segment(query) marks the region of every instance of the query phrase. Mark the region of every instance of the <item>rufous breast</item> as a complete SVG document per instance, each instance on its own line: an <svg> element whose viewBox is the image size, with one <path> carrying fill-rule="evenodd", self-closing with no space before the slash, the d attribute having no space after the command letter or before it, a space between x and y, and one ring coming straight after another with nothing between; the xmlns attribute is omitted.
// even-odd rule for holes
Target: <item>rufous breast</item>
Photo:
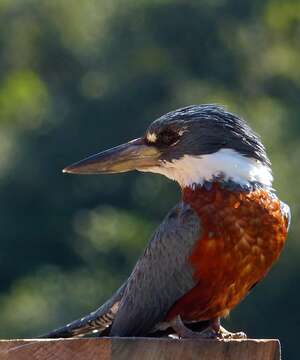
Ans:
<svg viewBox="0 0 300 360"><path fill-rule="evenodd" d="M272 265L277 259L282 249L286 238L288 226L288 219L282 211L280 200L270 191L259 188L249 191L230 190L216 182L212 184L210 191L202 187L194 189L188 188L183 190L183 201L190 204L199 215L202 228L201 235L190 255L188 260L194 269L194 275L197 285L189 292L175 303L167 315L167 320L179 315L186 321L207 320L215 317L224 316L244 298L252 287L264 277Z"/></svg>

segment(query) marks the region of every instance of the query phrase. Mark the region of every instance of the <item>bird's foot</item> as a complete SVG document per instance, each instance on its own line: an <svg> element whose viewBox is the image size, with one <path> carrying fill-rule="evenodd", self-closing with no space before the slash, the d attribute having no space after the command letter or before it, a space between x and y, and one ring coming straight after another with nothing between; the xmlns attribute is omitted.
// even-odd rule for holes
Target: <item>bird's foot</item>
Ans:
<svg viewBox="0 0 300 360"><path fill-rule="evenodd" d="M200 332L196 332L186 327L182 320L180 316L177 316L172 323L172 327L175 331L178 337L181 338L216 339L222 340L223 339L246 339L247 337L244 332L238 332L234 333L227 331L224 327L220 326L220 319L213 319L208 327L204 330Z"/></svg>
<svg viewBox="0 0 300 360"><path fill-rule="evenodd" d="M240 332L234 333L227 331L225 328L220 325L220 318L218 317L210 320L210 325L217 335L217 338L220 339L246 339L247 337L245 333L244 332Z"/></svg>
<svg viewBox="0 0 300 360"><path fill-rule="evenodd" d="M220 328L218 332L217 337L220 339L246 339L247 337L247 335L243 332L237 332L235 333L227 331L224 327L220 326Z"/></svg>
<svg viewBox="0 0 300 360"><path fill-rule="evenodd" d="M173 320L172 325L172 327L176 333L179 338L183 338L212 339L216 339L217 335L215 331L210 327L200 332L193 331L187 327L185 325L182 320L180 316L178 316Z"/></svg>

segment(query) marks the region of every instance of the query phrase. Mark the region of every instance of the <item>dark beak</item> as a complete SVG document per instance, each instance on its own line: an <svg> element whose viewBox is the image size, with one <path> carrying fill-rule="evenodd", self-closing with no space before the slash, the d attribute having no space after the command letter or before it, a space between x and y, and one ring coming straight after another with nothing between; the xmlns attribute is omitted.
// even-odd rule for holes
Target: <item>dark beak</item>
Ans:
<svg viewBox="0 0 300 360"><path fill-rule="evenodd" d="M147 169L155 166L159 166L159 159L161 154L159 150L152 146L147 145L142 138L138 138L129 142L91 156L90 156L63 169L63 173L86 174L103 174L127 172L127 171L136 170L146 171Z"/></svg>

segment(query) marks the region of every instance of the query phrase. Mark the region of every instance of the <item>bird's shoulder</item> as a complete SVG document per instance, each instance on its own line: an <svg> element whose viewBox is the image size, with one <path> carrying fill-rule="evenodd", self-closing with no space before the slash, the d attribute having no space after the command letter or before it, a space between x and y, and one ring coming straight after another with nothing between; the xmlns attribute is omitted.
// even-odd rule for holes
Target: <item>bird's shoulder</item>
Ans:
<svg viewBox="0 0 300 360"><path fill-rule="evenodd" d="M149 242L149 246L146 248L146 251L154 245L158 244L162 242L174 242L174 244L180 242L184 245L188 243L194 242L200 232L201 224L200 218L194 209L188 204L184 202L180 202L170 210L162 222L158 227L152 236Z"/></svg>

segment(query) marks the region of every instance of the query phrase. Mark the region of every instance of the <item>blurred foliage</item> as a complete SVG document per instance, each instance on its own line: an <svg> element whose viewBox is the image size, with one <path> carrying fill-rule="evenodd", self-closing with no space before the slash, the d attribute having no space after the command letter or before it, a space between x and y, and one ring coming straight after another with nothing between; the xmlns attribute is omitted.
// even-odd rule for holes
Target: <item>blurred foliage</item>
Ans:
<svg viewBox="0 0 300 360"><path fill-rule="evenodd" d="M299 115L300 111L300 0L244 0L189 0L184 2L179 0L87 0L74 2L69 0L0 0L0 225L2 232L0 259L0 337L31 337L91 311L109 296L128 275L150 234L179 196L177 186L156 175L141 174L89 177L63 176L60 171L64 166L89 154L138 136L142 133L148 123L169 110L190 104L212 102L226 104L229 109L243 115L262 136L273 162L275 185L281 198L292 206L293 220L288 243L279 262L270 274L233 313L225 325L233 329L242 329L253 337L278 337L282 340L285 359L297 358L297 338L300 328L300 315L298 310L300 273L299 269L300 197L299 189L300 127Z"/></svg>

